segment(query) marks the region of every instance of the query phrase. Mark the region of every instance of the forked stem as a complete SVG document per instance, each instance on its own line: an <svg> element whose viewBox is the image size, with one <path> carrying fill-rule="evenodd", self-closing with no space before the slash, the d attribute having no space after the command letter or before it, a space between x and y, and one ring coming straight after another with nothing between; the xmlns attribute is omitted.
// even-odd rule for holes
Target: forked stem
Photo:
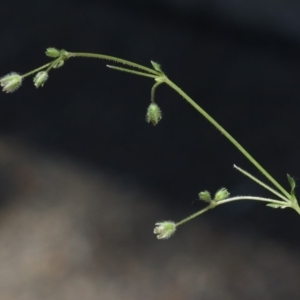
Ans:
<svg viewBox="0 0 300 300"><path fill-rule="evenodd" d="M107 55L90 53L69 52L67 50L67 52L68 58L75 57L95 58L108 61L111 61L126 65L130 67L142 70L148 72L148 73L156 75L157 76L162 74L152 69L136 63L126 60L116 57Z"/></svg>
<svg viewBox="0 0 300 300"><path fill-rule="evenodd" d="M216 128L247 158L278 190L283 194L278 196L285 200L290 199L290 193L285 190L266 170L262 167L244 147L233 138L231 134L227 131L213 118L189 96L180 88L167 77L163 73L135 63L130 61L111 56L101 54L85 53L67 52L69 57L80 57L95 58L112 61L145 71L151 74L147 74L128 69L112 66L108 67L121 71L132 73L138 75L150 77L155 78L156 81L165 83L179 94Z"/></svg>
<svg viewBox="0 0 300 300"><path fill-rule="evenodd" d="M262 173L278 190L282 192L283 195L290 199L290 195L272 176L253 158L247 150L243 147L214 119L203 109L189 96L185 92L169 79L165 76L164 82L177 92L180 95L191 105L205 118L225 136L243 155Z"/></svg>
<svg viewBox="0 0 300 300"><path fill-rule="evenodd" d="M222 200L217 202L213 201L206 207L203 209L193 214L177 223L176 222L176 227L177 227L195 218L209 210L214 208L217 206L231 202L235 201L244 200L260 201L275 204L281 206L290 207L296 209L289 204L289 203L281 201L268 198L261 197L247 196L236 196L238 197L233 197Z"/></svg>
<svg viewBox="0 0 300 300"><path fill-rule="evenodd" d="M124 68L116 66L107 66L116 70L142 76L149 77L155 79L156 83L152 88L151 95L152 103L154 100L154 94L156 87L162 83L166 84L180 95L192 106L207 120L218 130L242 153L281 193L279 193L256 178L247 172L237 167L237 169L260 185L267 189L280 198L287 202L291 201L291 194L284 189L250 154L239 142L235 139L213 118L189 96L180 88L167 77L166 77L157 64L152 62L155 70L133 62L116 57L102 54L75 52L69 52L61 49L61 56L57 58L53 61L45 65L23 75L24 78L43 69L52 67L54 63L74 57L96 58L108 61L112 61L127 66L131 68ZM300 209L297 203L298 208L295 208L299 213ZM155 66L157 65L158 69Z"/></svg>

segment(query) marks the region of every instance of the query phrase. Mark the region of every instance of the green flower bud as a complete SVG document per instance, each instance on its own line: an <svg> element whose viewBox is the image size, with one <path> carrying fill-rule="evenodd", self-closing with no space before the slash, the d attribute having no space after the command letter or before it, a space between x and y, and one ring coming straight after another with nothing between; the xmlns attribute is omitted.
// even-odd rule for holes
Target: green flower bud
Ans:
<svg viewBox="0 0 300 300"><path fill-rule="evenodd" d="M42 71L37 73L33 80L34 82L35 87L37 88L41 86L42 88L44 84L47 80L49 76L48 77L48 72L44 71Z"/></svg>
<svg viewBox="0 0 300 300"><path fill-rule="evenodd" d="M155 224L156 226L154 229L154 234L156 234L158 239L167 239L169 238L175 233L176 229L176 225L174 222L170 221L164 221L162 222L158 222Z"/></svg>
<svg viewBox="0 0 300 300"><path fill-rule="evenodd" d="M64 64L64 60L59 60L59 61L53 64L53 68L57 69L58 68L62 67Z"/></svg>
<svg viewBox="0 0 300 300"><path fill-rule="evenodd" d="M47 48L45 52L45 53L48 57L55 58L59 57L60 55L60 51L58 49L54 48L50 48L52 47L48 48Z"/></svg>
<svg viewBox="0 0 300 300"><path fill-rule="evenodd" d="M213 200L211 200L211 195L209 191L203 191L198 194L200 200L202 200L209 203Z"/></svg>
<svg viewBox="0 0 300 300"><path fill-rule="evenodd" d="M214 200L218 202L219 201L223 200L229 197L230 194L226 188L222 188L218 190L215 195Z"/></svg>
<svg viewBox="0 0 300 300"><path fill-rule="evenodd" d="M149 124L151 122L154 126L158 124L158 123L162 118L162 113L159 107L156 103L151 103L148 108L146 116L146 120Z"/></svg>
<svg viewBox="0 0 300 300"><path fill-rule="evenodd" d="M15 91L20 87L22 83L23 77L15 72L12 72L4 76L0 79L0 84L3 88L2 90L7 93L11 93Z"/></svg>
<svg viewBox="0 0 300 300"><path fill-rule="evenodd" d="M63 48L60 52L61 56L65 59L67 59L69 57L69 53L65 50Z"/></svg>

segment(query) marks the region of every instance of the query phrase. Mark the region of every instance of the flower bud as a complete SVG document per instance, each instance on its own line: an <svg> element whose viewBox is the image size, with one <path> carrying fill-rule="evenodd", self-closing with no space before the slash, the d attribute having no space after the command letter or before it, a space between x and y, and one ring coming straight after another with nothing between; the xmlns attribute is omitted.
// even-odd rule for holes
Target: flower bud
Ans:
<svg viewBox="0 0 300 300"><path fill-rule="evenodd" d="M60 55L60 51L58 49L50 47L51 48L47 48L45 52L45 53L48 57L55 58L59 57Z"/></svg>
<svg viewBox="0 0 300 300"><path fill-rule="evenodd" d="M62 67L64 64L64 60L59 60L59 61L53 64L53 68L57 69L58 68Z"/></svg>
<svg viewBox="0 0 300 300"><path fill-rule="evenodd" d="M63 48L60 52L60 55L65 59L67 59L69 57L69 53L65 50Z"/></svg>
<svg viewBox="0 0 300 300"><path fill-rule="evenodd" d="M41 86L42 88L44 84L47 80L49 76L48 77L48 72L44 71L42 71L37 73L33 80L34 82L35 87L37 88Z"/></svg>
<svg viewBox="0 0 300 300"><path fill-rule="evenodd" d="M156 226L154 229L154 234L156 234L158 239L167 239L169 238L175 233L176 229L176 225L174 222L170 221L164 221L162 222L158 222L155 224Z"/></svg>
<svg viewBox="0 0 300 300"><path fill-rule="evenodd" d="M199 199L209 203L212 201L211 198L210 192L208 191L203 191L199 193Z"/></svg>
<svg viewBox="0 0 300 300"><path fill-rule="evenodd" d="M218 202L219 201L223 200L229 197L230 194L226 188L222 188L218 190L215 195L214 200Z"/></svg>
<svg viewBox="0 0 300 300"><path fill-rule="evenodd" d="M148 108L146 116L146 120L149 124L151 122L154 126L158 124L158 123L162 118L162 113L159 107L156 103L151 103Z"/></svg>
<svg viewBox="0 0 300 300"><path fill-rule="evenodd" d="M0 84L3 88L2 90L7 93L11 93L15 91L20 87L22 83L23 77L15 72L12 72L4 76L0 79Z"/></svg>

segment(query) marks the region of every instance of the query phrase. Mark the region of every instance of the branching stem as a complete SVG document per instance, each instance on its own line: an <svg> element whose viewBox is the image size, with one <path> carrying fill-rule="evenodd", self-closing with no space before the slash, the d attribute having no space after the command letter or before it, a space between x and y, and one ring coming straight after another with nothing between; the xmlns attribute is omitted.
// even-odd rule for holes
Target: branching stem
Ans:
<svg viewBox="0 0 300 300"><path fill-rule="evenodd" d="M238 197L233 197L222 200L217 202L213 201L206 207L203 209L193 214L177 223L176 222L176 227L185 223L195 218L209 210L214 208L217 206L231 202L241 200L248 200L259 201L280 205L282 205L286 207L291 207L291 205L285 202L268 198L251 196L236 196Z"/></svg>
<svg viewBox="0 0 300 300"><path fill-rule="evenodd" d="M235 168L246 176L278 197L283 200L276 200L262 197L246 196L238 196L216 201L216 199L210 201L208 206L177 223L176 226L177 227L185 223L211 209L217 206L227 203L240 200L250 200L266 202L272 205L269 206L276 208L279 207L284 208L289 207L294 209L300 215L300 208L298 203L294 194L295 183L292 178L288 175L288 179L292 188L290 193L279 184L253 157L246 149L213 118L188 95L162 72L160 67L156 62L151 62L154 69L126 60L117 57L101 54L74 52L69 52L65 50L50 49L51 51L58 54L52 61L21 76L23 78L45 69L47 73L51 69L63 64L68 59L74 57L96 58L108 61L112 61L116 63L125 65L127 67L122 67L111 65L107 65L109 68L132 74L151 78L156 81L151 90L151 105L155 104L154 100L156 88L163 83L164 83L180 95L231 142L274 186L276 190L258 179L246 171L234 165ZM1 79L1 85L5 91L13 91L18 84L16 75L15 77L10 76ZM156 121L154 125L156 125L158 120Z"/></svg>

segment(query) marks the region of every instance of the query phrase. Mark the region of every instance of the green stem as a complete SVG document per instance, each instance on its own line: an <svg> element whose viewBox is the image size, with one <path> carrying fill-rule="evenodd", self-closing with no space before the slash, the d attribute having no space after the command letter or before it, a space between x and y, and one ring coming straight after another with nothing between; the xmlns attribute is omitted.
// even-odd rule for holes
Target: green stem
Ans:
<svg viewBox="0 0 300 300"><path fill-rule="evenodd" d="M177 223L176 222L176 227L177 227L195 218L209 210L214 208L217 206L227 203L240 200L248 200L259 201L276 204L284 206L294 208L299 214L299 210L284 201L281 201L268 198L251 196L239 196L235 197L229 198L216 202L212 201L208 206L201 210L193 214Z"/></svg>
<svg viewBox="0 0 300 300"><path fill-rule="evenodd" d="M122 64L130 66L134 68L140 69L152 74L156 75L161 75L161 73L156 71L152 69L133 62L116 57L100 54L88 53L68 52L67 51L68 58L73 57L81 57L92 58L96 58L104 60L113 61Z"/></svg>
<svg viewBox="0 0 300 300"><path fill-rule="evenodd" d="M42 66L31 71L27 73L22 75L23 78L27 77L35 73L48 67L52 65L50 64L53 64L53 62L49 62L51 63L48 63Z"/></svg>
<svg viewBox="0 0 300 300"><path fill-rule="evenodd" d="M245 156L277 189L282 192L283 195L290 199L290 195L269 173L247 152L226 130L214 119L204 110L190 97L181 89L174 83L166 77L163 73L130 61L126 60L120 58L107 55L90 53L72 52L64 51L64 55L63 59L74 57L96 58L105 60L112 61L145 71L150 74L145 74L145 73L118 67L112 66L108 66L118 70L127 72L132 73L138 75L145 76L153 78L158 82L163 82L170 86L173 89L180 95L214 126ZM24 77L47 67L54 62L47 64L24 75ZM158 84L155 84L152 89L152 96L154 92Z"/></svg>
<svg viewBox="0 0 300 300"><path fill-rule="evenodd" d="M235 196L237 197L233 197L222 200L217 202L217 205L221 205L227 203L240 200L249 200L266 202L280 205L289 206L290 206L290 203L288 203L285 201L276 200L268 198L263 197L249 196Z"/></svg>
<svg viewBox="0 0 300 300"><path fill-rule="evenodd" d="M204 117L224 135L242 154L261 172L269 181L289 199L290 198L290 194L271 176L245 149L214 119L204 110L190 97L174 83L166 77L165 76L164 81L164 82L177 92L179 94L191 105Z"/></svg>
<svg viewBox="0 0 300 300"><path fill-rule="evenodd" d="M164 82L156 82L153 86L151 90L151 102L154 103L155 103L155 92L157 87L163 83Z"/></svg>
<svg viewBox="0 0 300 300"><path fill-rule="evenodd" d="M209 205L203 209L182 220L180 222L176 223L176 227L177 227L195 218L209 210L215 207L215 205L211 205L211 204Z"/></svg>
<svg viewBox="0 0 300 300"><path fill-rule="evenodd" d="M258 179L252 175L248 172L235 165L234 164L234 168L241 172L243 174L248 177L252 180L256 182L256 183L260 185L274 194L285 201L290 202L290 200L275 190Z"/></svg>
<svg viewBox="0 0 300 300"><path fill-rule="evenodd" d="M158 75L154 75L150 74L137 71L124 68L116 66L108 65L106 65L108 68L113 69L120 71L125 72L136 75L147 77L154 78L154 80L157 76Z"/></svg>

